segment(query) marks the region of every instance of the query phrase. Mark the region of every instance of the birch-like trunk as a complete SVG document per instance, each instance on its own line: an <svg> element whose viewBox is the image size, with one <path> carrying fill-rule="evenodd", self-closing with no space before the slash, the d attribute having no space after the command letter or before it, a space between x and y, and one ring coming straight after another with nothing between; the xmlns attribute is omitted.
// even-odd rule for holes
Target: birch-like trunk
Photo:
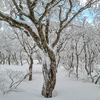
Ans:
<svg viewBox="0 0 100 100"><path fill-rule="evenodd" d="M54 89L56 82L56 65L55 54L54 56L53 52L49 52L49 56L47 53L46 58L43 62L43 67L42 65L43 68L42 69L44 80L43 86L42 89L42 94L41 92L42 96L43 96L47 98L51 98L52 97L52 93ZM47 59L49 59L49 63L48 60Z"/></svg>

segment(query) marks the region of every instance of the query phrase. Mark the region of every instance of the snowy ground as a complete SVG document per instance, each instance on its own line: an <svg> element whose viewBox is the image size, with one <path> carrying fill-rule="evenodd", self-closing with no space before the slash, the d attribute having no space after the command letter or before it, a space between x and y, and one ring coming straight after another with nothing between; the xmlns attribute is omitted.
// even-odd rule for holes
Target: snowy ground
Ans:
<svg viewBox="0 0 100 100"><path fill-rule="evenodd" d="M58 70L57 77L57 81L55 89L53 93L53 98L50 98L50 100L100 100L100 85L97 85L87 82L78 81L74 79L71 79L67 77L65 77L67 73L63 68L59 68ZM36 63L33 67L34 72L33 77L33 81L29 82L27 79L22 82L19 86L18 88L22 89L24 91L22 92L11 92L7 94L3 95L1 91L0 92L0 100L46 100L48 99L41 96L41 91L43 82L43 78L41 72L41 65L36 65ZM12 65L13 66L3 65L5 66L1 65L0 66L0 71L3 72L1 71L5 72L5 68L7 69L11 69L17 71L17 70L20 71L24 71L24 72L28 70L28 66L26 65L22 66L18 66Z"/></svg>

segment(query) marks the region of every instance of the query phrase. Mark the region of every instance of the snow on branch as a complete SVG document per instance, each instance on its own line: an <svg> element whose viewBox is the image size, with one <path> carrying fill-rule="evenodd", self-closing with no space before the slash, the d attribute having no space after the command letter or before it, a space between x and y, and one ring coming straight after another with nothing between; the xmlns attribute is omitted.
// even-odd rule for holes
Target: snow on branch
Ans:
<svg viewBox="0 0 100 100"><path fill-rule="evenodd" d="M70 6L70 8L66 14L66 16L64 20L61 20L59 17L60 21L60 26L61 26L58 31L57 33L57 37L53 44L52 43L52 47L55 47L58 42L60 38L60 34L63 30L64 29L71 23L76 16L84 10L91 7L96 1L97 3L97 0L93 1L95 0L91 0L83 7L81 7L75 14L74 13L72 17L68 19L69 16L71 12L71 10L73 6L72 7L72 2L73 1L69 0ZM61 10L59 11L60 15L58 16L61 16ZM61 8L60 7L60 9L61 9Z"/></svg>
<svg viewBox="0 0 100 100"><path fill-rule="evenodd" d="M22 92L22 90L17 88L22 82L25 78L25 74L24 76L23 72L10 70L11 69L8 70L7 68L6 72L9 79L10 80L1 78L0 81L0 90L4 93L2 94L7 94L7 93L15 91L13 92Z"/></svg>

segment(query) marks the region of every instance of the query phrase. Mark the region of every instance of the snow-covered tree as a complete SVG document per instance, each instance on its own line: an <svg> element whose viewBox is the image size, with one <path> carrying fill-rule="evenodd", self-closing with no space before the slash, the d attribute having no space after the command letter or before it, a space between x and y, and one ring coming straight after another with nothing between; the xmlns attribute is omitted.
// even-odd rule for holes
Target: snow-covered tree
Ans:
<svg viewBox="0 0 100 100"><path fill-rule="evenodd" d="M91 7L91 6L97 2L99 1L97 0L88 0L85 2L80 2L83 0L8 0L4 1L2 0L0 4L0 20L5 21L12 27L17 28L18 28L23 31L23 32L29 36L31 36L41 51L42 57L42 63L43 61L42 68L44 80L42 91L42 95L47 98L53 97L52 96L52 91L54 90L56 82L56 74L57 70L56 59L56 48L59 41L61 37L61 34L68 25L72 22L74 18L84 10Z"/></svg>
<svg viewBox="0 0 100 100"><path fill-rule="evenodd" d="M19 41L15 40L14 37L15 33L14 35L12 31L8 26L3 26L5 27L1 27L0 34L0 39L1 37L0 41L1 45L0 43L0 50L2 54L2 57L1 58L4 65L6 63L10 65L11 64L19 64L19 53L21 49L19 45L20 44Z"/></svg>
<svg viewBox="0 0 100 100"><path fill-rule="evenodd" d="M22 32L19 30L20 31L14 30L14 32L16 35L16 37L20 43L21 47L23 48L23 52L26 53L28 58L27 57L27 61L29 58L29 74L28 72L29 77L29 81L33 80L32 79L32 75L33 63L34 63L33 61L33 57L32 57L34 52L35 54L37 51L35 47L36 47L34 43L33 41L32 43L32 38L27 36L27 35ZM18 33L19 33L19 34L18 35Z"/></svg>

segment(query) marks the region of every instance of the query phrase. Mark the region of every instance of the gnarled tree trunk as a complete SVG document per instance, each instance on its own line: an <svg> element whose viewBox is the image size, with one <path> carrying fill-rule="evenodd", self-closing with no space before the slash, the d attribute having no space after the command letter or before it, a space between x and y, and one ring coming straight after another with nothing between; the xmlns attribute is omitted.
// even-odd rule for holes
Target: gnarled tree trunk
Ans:
<svg viewBox="0 0 100 100"><path fill-rule="evenodd" d="M47 98L51 98L52 96L52 92L55 86L56 82L56 63L55 54L51 51L50 50L46 53L44 53L45 59L43 57L43 64L42 68L43 66L42 70L44 79L42 90L42 94L41 92L42 96L43 96Z"/></svg>

